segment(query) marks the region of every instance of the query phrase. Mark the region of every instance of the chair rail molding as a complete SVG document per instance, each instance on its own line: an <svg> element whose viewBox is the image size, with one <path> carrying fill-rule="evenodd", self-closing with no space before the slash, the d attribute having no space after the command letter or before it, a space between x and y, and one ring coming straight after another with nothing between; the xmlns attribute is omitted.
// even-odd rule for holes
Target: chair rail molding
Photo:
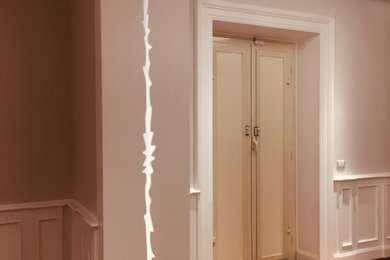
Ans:
<svg viewBox="0 0 390 260"><path fill-rule="evenodd" d="M76 212L81 215L84 220L90 225L90 227L94 228L99 226L98 222L97 217L86 208L82 204L77 201L73 199L68 199L64 200L42 201L37 202L19 203L10 204L6 204L0 205L0 212L13 211L23 210L51 208L68 206L72 211Z"/></svg>
<svg viewBox="0 0 390 260"><path fill-rule="evenodd" d="M213 260L212 240L213 232L213 148L212 140L213 124L212 112L213 106L212 59L213 21L221 21L238 23L307 32L318 33L320 37L320 108L319 152L320 192L320 259L332 259L336 248L336 232L335 228L336 214L336 195L333 190L333 174L335 170L333 153L334 89L334 41L335 35L334 18L249 5L215 0L197 0L196 30L197 34L197 80L194 109L195 139L193 146L194 152L194 165L191 187L198 187L202 192L197 198L196 205L191 212L191 249L191 260Z"/></svg>
<svg viewBox="0 0 390 260"><path fill-rule="evenodd" d="M335 181L333 182L350 181L354 180L371 179L386 178L390 178L390 172L388 173L375 173L357 174L335 174L333 180Z"/></svg>
<svg viewBox="0 0 390 260"><path fill-rule="evenodd" d="M71 200L67 200L66 204L69 208L75 212L77 212L83 219L91 228L96 228L99 226L97 217L86 208L80 203L77 201L73 199L69 199Z"/></svg>

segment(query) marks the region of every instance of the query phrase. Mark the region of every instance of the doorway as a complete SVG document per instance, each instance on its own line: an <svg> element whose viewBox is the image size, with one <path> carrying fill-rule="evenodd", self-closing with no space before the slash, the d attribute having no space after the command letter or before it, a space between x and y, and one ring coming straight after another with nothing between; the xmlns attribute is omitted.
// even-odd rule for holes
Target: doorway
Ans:
<svg viewBox="0 0 390 260"><path fill-rule="evenodd" d="M213 200L214 226L214 259L232 260L261 259L293 259L295 250L295 113L294 44L267 41L214 37L214 96L214 196Z"/></svg>
<svg viewBox="0 0 390 260"><path fill-rule="evenodd" d="M309 259L333 259L336 238L334 230L335 200L333 192L333 172L334 168L333 147L333 102L334 80L334 19L332 18L259 7L259 6L210 0L211 1L197 1L197 77L196 90L194 94L194 152L193 161L194 165L190 181L191 207L190 223L191 229L191 260L213 260L213 195L213 172L214 168L213 147L213 30L214 22L232 23L259 28L267 34L269 30L276 31L286 40L291 40L293 37L308 33L318 35L318 64L310 67L318 70L318 79L312 85L302 81L307 87L318 90L318 103L312 103L318 109L318 113L314 114L319 123L317 128L313 129L318 137L318 147L314 150L319 156L314 155L318 160L318 164L313 165L318 173L318 187L315 182L305 178L302 183L306 186L315 187L318 191L318 197L302 196L317 204L318 212L316 217L307 219L298 217L297 226L298 235L297 246L298 260L300 254ZM306 238L300 238L305 231L300 232L302 226L299 219L317 228L318 239ZM302 67L301 58L298 62L298 75ZM306 73L302 73L297 79L304 79L301 75L311 77ZM303 133L300 129L297 133L298 136ZM302 161L302 157L297 157L297 161ZM301 125L303 129L308 129L305 125ZM306 167L304 163L311 162L306 160L302 165ZM311 206L311 202L304 205ZM311 93L306 97L311 98ZM300 216L300 210L296 213ZM309 68L311 63L307 63ZM308 216L305 212L304 216Z"/></svg>

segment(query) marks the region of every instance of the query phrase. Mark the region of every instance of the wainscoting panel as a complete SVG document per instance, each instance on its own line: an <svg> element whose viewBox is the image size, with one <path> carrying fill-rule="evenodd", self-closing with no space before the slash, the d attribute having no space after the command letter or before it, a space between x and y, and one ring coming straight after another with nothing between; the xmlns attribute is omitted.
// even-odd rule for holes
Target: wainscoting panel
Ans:
<svg viewBox="0 0 390 260"><path fill-rule="evenodd" d="M57 201L30 203L7 205L0 205L0 260L97 260L97 234L98 226L96 217L79 203L73 200L66 200L62 201ZM64 230L64 227L70 230Z"/></svg>
<svg viewBox="0 0 390 260"><path fill-rule="evenodd" d="M337 251L334 256L337 259L365 260L390 256L388 247L390 240L386 238L390 235L390 229L388 223L390 223L390 173L388 177L382 174L379 178L374 175L370 178L367 174L364 178L359 178L355 175L353 180L346 178L339 180L335 180L335 188L337 192L338 201L337 206L338 221L337 232L338 237L337 242Z"/></svg>
<svg viewBox="0 0 390 260"><path fill-rule="evenodd" d="M385 202L384 200L385 206L385 210L384 208L385 214L385 239L386 239L385 243L386 245L390 245L390 179L386 179L385 185L384 189L385 187L384 193L385 191Z"/></svg>
<svg viewBox="0 0 390 260"><path fill-rule="evenodd" d="M55 204L51 204L46 208L40 204L34 203L29 204L21 204L0 206L0 259L15 260L62 260L62 206Z"/></svg>
<svg viewBox="0 0 390 260"><path fill-rule="evenodd" d="M4 220L3 214L0 214L0 250L2 259L9 259L22 260L22 219L16 216L16 217L12 219Z"/></svg>
<svg viewBox="0 0 390 260"><path fill-rule="evenodd" d="M379 197L379 193L382 192L382 185L381 181L375 180L368 180L366 181L360 181L356 182L356 193L357 191L356 200L357 207L356 205L357 237L357 243L359 249L363 248L380 246L382 243L381 232L383 228L382 222L381 209L382 209L381 204L382 198Z"/></svg>
<svg viewBox="0 0 390 260"><path fill-rule="evenodd" d="M353 206L354 208L353 201L353 188L350 183L343 183L340 193L341 200L340 205L339 224L340 222L339 238L341 242L343 250L347 249L351 250L352 245L353 241Z"/></svg>
<svg viewBox="0 0 390 260"><path fill-rule="evenodd" d="M34 223L35 233L37 237L36 242L37 242L38 256L39 260L63 260L63 207L56 207L55 208L51 208L34 210Z"/></svg>
<svg viewBox="0 0 390 260"><path fill-rule="evenodd" d="M69 203L69 208L70 207L72 211L70 215L71 219L71 260L97 260L97 235L98 227L96 217L88 213L88 211L81 205L74 201L71 203Z"/></svg>

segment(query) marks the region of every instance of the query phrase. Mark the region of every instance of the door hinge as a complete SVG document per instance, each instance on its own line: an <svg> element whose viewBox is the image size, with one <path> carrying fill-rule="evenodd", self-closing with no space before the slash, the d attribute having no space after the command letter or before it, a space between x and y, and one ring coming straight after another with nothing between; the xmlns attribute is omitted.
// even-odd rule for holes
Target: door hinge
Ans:
<svg viewBox="0 0 390 260"><path fill-rule="evenodd" d="M291 230L290 226L288 226L286 232L289 236L291 234Z"/></svg>

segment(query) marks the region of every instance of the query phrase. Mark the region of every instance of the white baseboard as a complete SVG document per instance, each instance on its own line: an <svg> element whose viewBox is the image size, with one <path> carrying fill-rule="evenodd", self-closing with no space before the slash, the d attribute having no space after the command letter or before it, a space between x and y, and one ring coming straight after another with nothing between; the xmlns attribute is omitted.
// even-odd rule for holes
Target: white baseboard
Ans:
<svg viewBox="0 0 390 260"><path fill-rule="evenodd" d="M390 255L390 246L375 246L377 247L372 247L368 248L360 249L354 251L334 254L334 259L351 260L363 260L380 258L385 257L389 257Z"/></svg>
<svg viewBox="0 0 390 260"><path fill-rule="evenodd" d="M302 250L297 250L297 260L317 260L319 259L319 255Z"/></svg>

